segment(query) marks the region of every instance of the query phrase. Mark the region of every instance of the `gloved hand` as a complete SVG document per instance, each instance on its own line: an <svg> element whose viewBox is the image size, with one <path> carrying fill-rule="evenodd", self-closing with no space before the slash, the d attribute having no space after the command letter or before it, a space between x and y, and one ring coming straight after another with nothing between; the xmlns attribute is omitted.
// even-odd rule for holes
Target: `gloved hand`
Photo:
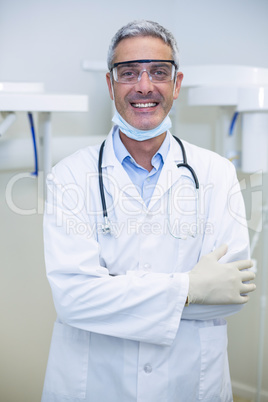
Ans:
<svg viewBox="0 0 268 402"><path fill-rule="evenodd" d="M249 298L246 294L255 290L256 288L255 283L244 283L254 279L256 275L252 272L245 269L252 267L252 262L249 260L241 260L224 264L219 263L218 261L227 251L227 245L222 245L209 254L203 256L197 264L189 274L189 284L188 303L213 305L226 304L242 304L247 302Z"/></svg>

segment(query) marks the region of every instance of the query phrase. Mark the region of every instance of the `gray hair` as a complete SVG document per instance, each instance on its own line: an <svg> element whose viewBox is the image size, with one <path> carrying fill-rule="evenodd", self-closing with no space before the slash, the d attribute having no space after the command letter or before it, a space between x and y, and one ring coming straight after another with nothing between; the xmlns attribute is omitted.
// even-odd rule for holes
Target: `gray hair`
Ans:
<svg viewBox="0 0 268 402"><path fill-rule="evenodd" d="M162 39L165 43L171 47L173 59L176 64L176 69L180 68L179 67L179 53L177 43L172 33L156 22L145 20L131 22L121 28L115 35L112 39L111 43L108 50L107 62L109 71L111 70L114 58L116 48L120 41L127 38L136 37L143 37L150 36Z"/></svg>

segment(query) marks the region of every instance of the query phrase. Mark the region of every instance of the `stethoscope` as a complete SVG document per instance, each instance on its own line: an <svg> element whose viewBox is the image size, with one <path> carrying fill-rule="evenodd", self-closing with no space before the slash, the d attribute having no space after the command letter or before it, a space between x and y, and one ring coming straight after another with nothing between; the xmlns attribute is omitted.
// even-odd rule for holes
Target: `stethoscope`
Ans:
<svg viewBox="0 0 268 402"><path fill-rule="evenodd" d="M194 230L188 230L187 234L179 235L175 235L172 230L170 221L171 209L171 189L169 189L168 196L168 229L170 233L173 237L177 239L181 239L185 240L188 236L195 237L198 235L199 221L199 182L196 174L193 168L188 164L187 159L186 152L183 144L181 140L177 137L173 136L180 146L182 154L183 162L178 164L177 163L177 168L184 167L190 172L195 184L195 192L196 214L196 219L194 227ZM108 217L106 202L104 191L102 168L103 152L105 144L105 139L100 147L99 153L98 164L99 187L103 213L103 223L101 226L101 230L103 234L110 234L112 231L111 223Z"/></svg>

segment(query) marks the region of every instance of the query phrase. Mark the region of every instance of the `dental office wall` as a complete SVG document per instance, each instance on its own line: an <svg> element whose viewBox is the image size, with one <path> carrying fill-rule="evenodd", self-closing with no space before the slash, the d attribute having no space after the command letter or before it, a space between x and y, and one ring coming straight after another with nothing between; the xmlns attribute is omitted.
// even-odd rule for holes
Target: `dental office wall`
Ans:
<svg viewBox="0 0 268 402"><path fill-rule="evenodd" d="M93 135L105 135L111 127L111 103L108 96L104 73L82 71L81 64L82 60L105 61L110 39L117 29L130 20L142 18L156 20L171 30L177 38L180 50L182 72L184 65L211 64L235 64L268 68L267 40L268 36L268 0L227 0L223 1L205 0L172 0L149 2L138 0L131 6L121 1L57 0L0 0L0 81L21 81L44 82L46 92L87 94L89 98L89 113L53 114L53 136L74 138L73 149L77 147L75 137L84 137L86 142ZM0 400L7 402L35 402L40 400L55 312L48 283L45 276L42 239L42 204L37 194L41 184L35 178L25 178L17 181L6 199L5 194L11 179L18 173L33 171L33 157L27 168L0 172L0 245L0 312L1 316L0 347ZM259 288L251 297L250 302L240 314L229 318L229 353L231 373L235 392L243 396L253 397L257 382L257 366L259 319ZM215 133L219 112L218 108L189 108L186 104L186 89L183 89L176 106L177 114L173 116L174 130L178 136L203 147L215 149ZM18 113L16 122L0 141L17 138L30 139L30 131L25 113ZM264 353L263 401L268 401L268 346L266 341ZM252 192L248 189L244 192L249 216L253 213ZM261 262L262 254L262 245L258 242L254 258ZM268 201L263 178L263 185L257 188ZM248 181L248 176L239 174L239 179ZM254 236L254 224L249 235ZM257 286L260 279L257 275Z"/></svg>

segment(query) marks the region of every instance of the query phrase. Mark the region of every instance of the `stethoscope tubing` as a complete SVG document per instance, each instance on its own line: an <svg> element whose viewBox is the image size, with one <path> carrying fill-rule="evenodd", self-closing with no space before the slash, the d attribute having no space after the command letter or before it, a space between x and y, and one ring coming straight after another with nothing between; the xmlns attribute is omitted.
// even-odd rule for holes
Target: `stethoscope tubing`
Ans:
<svg viewBox="0 0 268 402"><path fill-rule="evenodd" d="M98 165L99 186L103 212L103 218L108 217L106 202L104 191L103 179L102 170L102 166L103 152L105 144L105 139L101 145L99 152Z"/></svg>
<svg viewBox="0 0 268 402"><path fill-rule="evenodd" d="M178 168L183 167L187 168L191 173L195 183L196 189L197 191L199 188L199 182L196 174L193 168L188 164L187 159L186 152L183 144L181 140L175 136L172 137L177 141L180 146L182 154L183 160L183 162L178 164L177 165Z"/></svg>

